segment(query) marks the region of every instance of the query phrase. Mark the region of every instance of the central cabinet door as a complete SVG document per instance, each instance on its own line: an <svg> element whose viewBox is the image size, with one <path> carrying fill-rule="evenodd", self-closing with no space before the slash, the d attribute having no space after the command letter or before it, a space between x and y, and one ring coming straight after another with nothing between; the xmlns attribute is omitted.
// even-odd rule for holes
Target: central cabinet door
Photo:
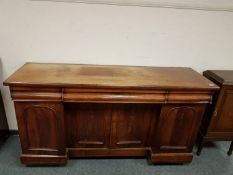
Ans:
<svg viewBox="0 0 233 175"><path fill-rule="evenodd" d="M137 148L140 147L145 147L149 138L150 131L151 127L154 127L158 113L159 113L155 105L149 104L115 104L113 107L112 111L111 134L110 143L112 148L116 148L133 147Z"/></svg>
<svg viewBox="0 0 233 175"><path fill-rule="evenodd" d="M131 147L138 148L147 146L147 141L150 135L151 127L155 126L156 119L159 113L160 109L154 105L150 104L111 104L99 103L101 104L93 103L70 103L65 106L65 110L67 131L68 145L71 148L126 148Z"/></svg>
<svg viewBox="0 0 233 175"><path fill-rule="evenodd" d="M101 148L108 147L109 143L111 119L111 113L112 105L110 104L85 103L76 103L72 104L70 103L65 106L66 113L67 129L68 146L71 148Z"/></svg>

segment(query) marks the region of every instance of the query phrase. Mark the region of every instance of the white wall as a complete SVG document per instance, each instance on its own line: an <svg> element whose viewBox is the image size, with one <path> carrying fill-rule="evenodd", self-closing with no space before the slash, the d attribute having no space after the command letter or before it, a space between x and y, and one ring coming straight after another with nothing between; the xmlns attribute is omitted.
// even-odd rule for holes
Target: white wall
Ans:
<svg viewBox="0 0 233 175"><path fill-rule="evenodd" d="M190 10L142 7L101 5L40 1L18 0L0 0L0 45L1 71L0 80L4 80L18 68L27 61L46 62L84 63L103 64L138 65L161 66L186 66L191 67L200 72L207 69L233 69L233 13L229 12ZM7 114L10 129L17 129L13 106L10 97L8 87L1 87Z"/></svg>

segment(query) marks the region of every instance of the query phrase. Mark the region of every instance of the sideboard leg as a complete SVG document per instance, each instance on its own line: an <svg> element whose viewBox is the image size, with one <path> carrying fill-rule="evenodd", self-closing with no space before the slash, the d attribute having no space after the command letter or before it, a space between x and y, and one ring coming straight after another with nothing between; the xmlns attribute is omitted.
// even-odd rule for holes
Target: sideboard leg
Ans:
<svg viewBox="0 0 233 175"><path fill-rule="evenodd" d="M201 153L204 143L204 138L203 137L201 138L200 139L197 150L196 155L198 155L198 157Z"/></svg>
<svg viewBox="0 0 233 175"><path fill-rule="evenodd" d="M232 141L229 149L227 153L229 156L232 155L233 147L233 141Z"/></svg>

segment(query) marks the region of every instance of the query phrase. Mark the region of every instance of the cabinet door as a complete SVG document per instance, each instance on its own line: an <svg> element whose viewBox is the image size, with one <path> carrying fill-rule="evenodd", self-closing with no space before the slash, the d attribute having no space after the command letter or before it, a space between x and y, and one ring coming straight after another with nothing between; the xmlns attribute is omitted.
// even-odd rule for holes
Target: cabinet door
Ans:
<svg viewBox="0 0 233 175"><path fill-rule="evenodd" d="M178 105L163 105L162 109L158 123L158 127L156 135L156 139L154 143L153 144L155 147L156 151L161 152L190 152L195 141L199 128L203 114L204 109L205 105L180 106Z"/></svg>
<svg viewBox="0 0 233 175"><path fill-rule="evenodd" d="M15 106L18 125L20 138L21 141L22 151L25 154L33 154L54 155L65 155L65 138L63 108L62 103L57 102L15 102Z"/></svg>
<svg viewBox="0 0 233 175"><path fill-rule="evenodd" d="M223 88L219 96L218 103L217 103L215 111L212 117L211 122L209 127L209 131L212 132L233 132L233 89L231 89Z"/></svg>
<svg viewBox="0 0 233 175"><path fill-rule="evenodd" d="M113 106L112 115L111 138L111 147L115 148L130 147L134 147L136 148L141 147L145 147L147 143L147 141L149 137L151 127L154 127L156 120L157 117L160 109L156 108L156 106L151 104L116 104Z"/></svg>
<svg viewBox="0 0 233 175"><path fill-rule="evenodd" d="M75 103L77 104L68 103L65 107L65 112L67 123L67 128L68 146L71 148L98 148L107 147L109 144L110 131L111 109L111 104L84 103Z"/></svg>

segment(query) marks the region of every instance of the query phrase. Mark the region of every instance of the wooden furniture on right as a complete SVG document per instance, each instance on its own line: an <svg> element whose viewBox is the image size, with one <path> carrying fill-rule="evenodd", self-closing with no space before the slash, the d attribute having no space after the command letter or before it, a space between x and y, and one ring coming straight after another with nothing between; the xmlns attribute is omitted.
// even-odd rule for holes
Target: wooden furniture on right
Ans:
<svg viewBox="0 0 233 175"><path fill-rule="evenodd" d="M213 98L213 104L209 105L207 108L206 115L203 119L199 135L199 143L198 148L197 155L200 155L204 142L209 141L232 141L228 152L228 156L232 154L233 144L233 71L227 70L208 70L203 73L203 75L221 87L220 91L215 94Z"/></svg>

